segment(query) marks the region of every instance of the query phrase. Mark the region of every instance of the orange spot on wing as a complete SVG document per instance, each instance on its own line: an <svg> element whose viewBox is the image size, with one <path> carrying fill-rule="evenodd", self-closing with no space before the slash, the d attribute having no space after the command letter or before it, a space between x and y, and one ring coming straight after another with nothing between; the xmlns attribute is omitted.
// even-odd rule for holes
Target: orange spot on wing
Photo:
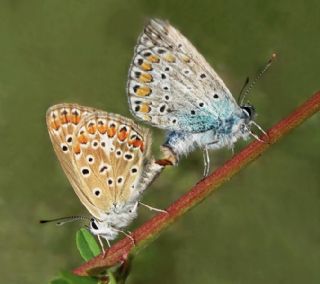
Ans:
<svg viewBox="0 0 320 284"><path fill-rule="evenodd" d="M77 143L73 148L73 152L76 154L80 154L81 151L80 144Z"/></svg>
<svg viewBox="0 0 320 284"><path fill-rule="evenodd" d="M151 112L150 111L151 109L148 104L141 104L140 107L139 111L145 113Z"/></svg>
<svg viewBox="0 0 320 284"><path fill-rule="evenodd" d="M143 144L142 140L141 140L138 138L136 138L136 139L129 142L129 144L136 148L141 146L142 142Z"/></svg>
<svg viewBox="0 0 320 284"><path fill-rule="evenodd" d="M135 148L140 148L140 149L143 153L144 149L144 145L143 141L139 138L137 138L133 140L128 143L128 144L133 146Z"/></svg>
<svg viewBox="0 0 320 284"><path fill-rule="evenodd" d="M155 63L159 63L160 60L158 56L154 55L150 55L147 59L147 60L152 62Z"/></svg>
<svg viewBox="0 0 320 284"><path fill-rule="evenodd" d="M99 133L104 134L107 132L107 126L106 126L103 124L99 124L97 127L97 128L99 132Z"/></svg>
<svg viewBox="0 0 320 284"><path fill-rule="evenodd" d="M151 91L151 88L147 87L140 87L136 89L136 94L139 96L146 96L150 95Z"/></svg>
<svg viewBox="0 0 320 284"><path fill-rule="evenodd" d="M140 82L147 83L151 82L153 80L153 76L152 75L147 73L144 73L140 75L139 80Z"/></svg>
<svg viewBox="0 0 320 284"><path fill-rule="evenodd" d="M151 71L152 69L152 64L145 62L143 62L140 66L142 70L147 71Z"/></svg>
<svg viewBox="0 0 320 284"><path fill-rule="evenodd" d="M122 128L118 134L117 136L120 141L124 141L128 136L128 133L125 128Z"/></svg>
<svg viewBox="0 0 320 284"><path fill-rule="evenodd" d="M182 55L182 57L181 57L184 62L189 63L190 63L190 57L186 56L187 55Z"/></svg>
<svg viewBox="0 0 320 284"><path fill-rule="evenodd" d="M80 116L77 114L73 113L71 117L71 122L76 125L80 122Z"/></svg>
<svg viewBox="0 0 320 284"><path fill-rule="evenodd" d="M173 63L177 60L176 59L172 54L169 53L167 54L163 57L167 62Z"/></svg>
<svg viewBox="0 0 320 284"><path fill-rule="evenodd" d="M68 115L61 115L60 118L61 123L64 124L68 123L67 116Z"/></svg>
<svg viewBox="0 0 320 284"><path fill-rule="evenodd" d="M96 126L94 124L90 124L87 128L87 131L91 134L95 134L96 130Z"/></svg>
<svg viewBox="0 0 320 284"><path fill-rule="evenodd" d="M107 128L107 133L108 137L114 137L116 133L116 131L115 127L111 127Z"/></svg>
<svg viewBox="0 0 320 284"><path fill-rule="evenodd" d="M78 139L79 143L84 144L86 144L88 142L88 138L83 134L80 134L78 137Z"/></svg>
<svg viewBox="0 0 320 284"><path fill-rule="evenodd" d="M54 129L54 130L58 130L60 128L60 124L59 121L53 121L50 123L50 127Z"/></svg>

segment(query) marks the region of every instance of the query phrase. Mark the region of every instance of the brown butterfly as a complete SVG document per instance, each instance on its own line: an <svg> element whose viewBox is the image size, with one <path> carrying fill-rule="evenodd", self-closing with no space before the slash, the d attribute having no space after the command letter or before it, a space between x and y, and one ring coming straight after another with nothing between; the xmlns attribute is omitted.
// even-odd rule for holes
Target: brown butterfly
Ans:
<svg viewBox="0 0 320 284"><path fill-rule="evenodd" d="M155 163L150 151L152 139L149 130L140 127L131 120L122 116L75 104L58 104L48 109L46 117L48 130L54 149L64 171L79 199L93 217L90 222L89 228L92 233L97 236L103 248L100 237L104 238L110 247L109 241L115 239L119 232L131 237L122 230L137 216L137 207L139 203L151 209L161 211L140 202L141 194L161 171L163 167ZM70 221L65 219L63 223Z"/></svg>

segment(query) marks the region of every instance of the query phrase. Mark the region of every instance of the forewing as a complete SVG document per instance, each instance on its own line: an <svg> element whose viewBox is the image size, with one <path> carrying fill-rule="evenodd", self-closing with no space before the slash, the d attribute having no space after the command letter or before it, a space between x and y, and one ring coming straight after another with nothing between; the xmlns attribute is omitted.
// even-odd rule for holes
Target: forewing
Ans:
<svg viewBox="0 0 320 284"><path fill-rule="evenodd" d="M238 107L230 92L221 79L196 49L181 33L167 22L159 20L150 20L138 40L132 63L130 67L127 89L131 111L138 118L158 127L173 130L195 132L202 132L216 127L219 122L219 118L227 117Z"/></svg>
<svg viewBox="0 0 320 284"><path fill-rule="evenodd" d="M73 149L74 132L82 119L96 111L96 109L85 107L75 104L58 104L49 108L46 115L47 126L49 134L54 150L67 177L81 201L95 217L98 213L93 204L89 203L85 192L82 187L81 181L81 177L75 167Z"/></svg>
<svg viewBox="0 0 320 284"><path fill-rule="evenodd" d="M127 204L130 201L139 182L146 165L150 160L149 152L151 143L151 137L148 130L139 127L131 120L115 114L111 114L104 112L96 112L81 121L74 134L73 150L74 158L74 168L81 181L81 188L88 201L83 204L94 204L94 206L99 213L98 216L91 212L97 219L105 219L107 214L113 205Z"/></svg>

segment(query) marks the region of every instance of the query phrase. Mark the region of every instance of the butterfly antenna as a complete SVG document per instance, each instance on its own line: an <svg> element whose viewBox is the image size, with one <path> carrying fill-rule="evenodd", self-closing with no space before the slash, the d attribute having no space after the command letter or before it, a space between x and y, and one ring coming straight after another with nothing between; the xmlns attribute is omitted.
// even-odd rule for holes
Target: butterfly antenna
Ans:
<svg viewBox="0 0 320 284"><path fill-rule="evenodd" d="M254 79L251 83L252 84L248 85L249 81L249 79L248 77L242 89L241 90L238 101L240 106L244 104L243 103L245 99L252 89L257 82L268 69L269 69L276 57L276 53L273 53L271 57L268 61L267 63L261 71L259 71Z"/></svg>
<svg viewBox="0 0 320 284"><path fill-rule="evenodd" d="M245 90L249 82L249 77L247 77L240 91L238 98L238 103L240 106L240 101L242 98L243 91Z"/></svg>
<svg viewBox="0 0 320 284"><path fill-rule="evenodd" d="M47 220L40 220L40 224L42 224L52 222L56 222L56 225L60 226L65 224L71 222L82 220L90 220L90 218L82 216L68 216L70 217L65 217L53 219Z"/></svg>

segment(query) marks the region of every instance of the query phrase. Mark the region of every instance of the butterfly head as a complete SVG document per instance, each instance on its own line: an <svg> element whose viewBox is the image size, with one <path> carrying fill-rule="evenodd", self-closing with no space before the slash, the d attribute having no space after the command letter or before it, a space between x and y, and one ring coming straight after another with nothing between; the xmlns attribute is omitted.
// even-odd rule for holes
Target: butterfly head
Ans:
<svg viewBox="0 0 320 284"><path fill-rule="evenodd" d="M91 219L89 225L89 229L93 235L99 235L103 236L109 240L115 239L118 233L120 228L126 227L131 221L137 217L137 207L138 203L133 204L125 204L122 206L121 204L115 207L111 208L110 212L106 213L107 218L103 220L99 220L94 218Z"/></svg>
<svg viewBox="0 0 320 284"><path fill-rule="evenodd" d="M239 107L243 110L242 111L244 116L245 124L249 124L253 119L254 121L255 115L256 117L256 112L254 106L248 103L246 104L245 104Z"/></svg>
<svg viewBox="0 0 320 284"><path fill-rule="evenodd" d="M254 124L254 120L256 116L256 111L253 105L249 104L250 103L246 103L240 106L241 111L240 118L238 121L239 123L235 125L235 127L233 133L238 133L238 137L236 134L235 138L234 136L235 140L234 142L241 137L246 140L250 135L251 131L250 129L252 124Z"/></svg>
<svg viewBox="0 0 320 284"><path fill-rule="evenodd" d="M109 222L105 221L100 221L93 218L90 221L89 225L89 229L92 234L95 235L100 235L104 237L109 240L112 240L116 238L118 234L118 232L112 228L111 224Z"/></svg>

